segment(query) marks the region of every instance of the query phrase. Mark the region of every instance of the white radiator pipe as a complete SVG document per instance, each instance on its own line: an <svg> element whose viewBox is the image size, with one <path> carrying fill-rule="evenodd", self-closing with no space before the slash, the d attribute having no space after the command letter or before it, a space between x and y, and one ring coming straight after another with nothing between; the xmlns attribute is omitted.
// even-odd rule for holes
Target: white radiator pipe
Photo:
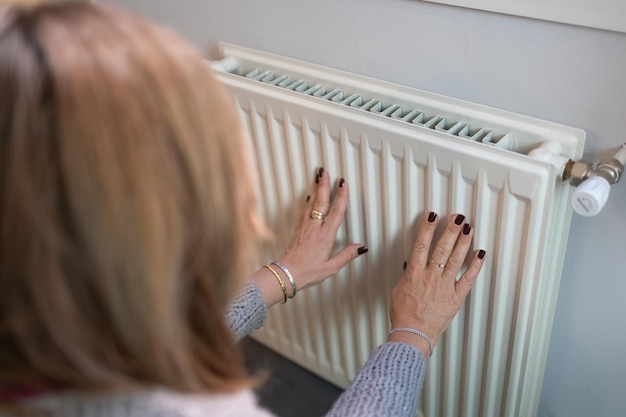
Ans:
<svg viewBox="0 0 626 417"><path fill-rule="evenodd" d="M552 164L557 170L557 177L562 178L566 166L569 161L569 158L562 156L563 149L561 144L556 141L550 140L544 142L538 147L530 151L528 155L534 158Z"/></svg>
<svg viewBox="0 0 626 417"><path fill-rule="evenodd" d="M626 143L624 144L622 144L619 149L614 156L614 158L618 160L622 165L626 165Z"/></svg>
<svg viewBox="0 0 626 417"><path fill-rule="evenodd" d="M235 57L227 57L223 59L218 61L209 61L208 63L211 68L216 71L228 73L234 72L238 69L239 63Z"/></svg>

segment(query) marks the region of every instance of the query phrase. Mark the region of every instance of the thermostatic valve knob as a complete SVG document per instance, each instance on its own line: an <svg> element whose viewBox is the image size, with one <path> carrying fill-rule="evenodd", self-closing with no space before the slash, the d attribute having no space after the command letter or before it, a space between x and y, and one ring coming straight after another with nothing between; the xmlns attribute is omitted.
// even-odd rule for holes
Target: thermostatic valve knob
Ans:
<svg viewBox="0 0 626 417"><path fill-rule="evenodd" d="M606 179L600 176L592 176L581 183L575 190L572 195L571 203L574 211L580 215L589 217L597 215L602 210L608 199L610 191L611 185Z"/></svg>

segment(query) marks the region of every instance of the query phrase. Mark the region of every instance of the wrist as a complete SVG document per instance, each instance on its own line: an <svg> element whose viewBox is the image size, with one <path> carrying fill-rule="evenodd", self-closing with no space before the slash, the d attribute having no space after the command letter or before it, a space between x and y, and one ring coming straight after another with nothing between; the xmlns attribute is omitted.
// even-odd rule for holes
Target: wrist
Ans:
<svg viewBox="0 0 626 417"><path fill-rule="evenodd" d="M431 356L430 351L430 347L427 341L423 338L415 334L410 333L406 332L395 332L388 335L387 342L401 342L409 344L413 346L419 350L427 360Z"/></svg>
<svg viewBox="0 0 626 417"><path fill-rule="evenodd" d="M281 286L280 286L275 277L267 268L263 267L254 273L250 278L256 285L259 289L268 308L278 303L283 301L284 297Z"/></svg>
<svg viewBox="0 0 626 417"><path fill-rule="evenodd" d="M428 322L412 317L405 317L395 317L391 319L391 325L390 329L403 328L409 328L418 330L421 332L423 332L432 344L433 348L436 344L441 334L436 327L431 326Z"/></svg>
<svg viewBox="0 0 626 417"><path fill-rule="evenodd" d="M433 355L434 342L422 331L412 327L392 327L387 336L387 340L390 342L402 342L410 344L420 350L426 359L427 359Z"/></svg>
<svg viewBox="0 0 626 417"><path fill-rule="evenodd" d="M280 261L276 261L264 266L252 275L251 279L258 287L266 303L268 308L278 303L286 303L288 299L293 298L298 291L294 277L287 266Z"/></svg>

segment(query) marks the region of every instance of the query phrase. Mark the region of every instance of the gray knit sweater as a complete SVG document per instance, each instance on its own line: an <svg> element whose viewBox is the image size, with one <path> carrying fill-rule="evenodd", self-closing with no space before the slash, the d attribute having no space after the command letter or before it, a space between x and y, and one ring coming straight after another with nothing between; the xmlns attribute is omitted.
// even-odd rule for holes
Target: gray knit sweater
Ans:
<svg viewBox="0 0 626 417"><path fill-rule="evenodd" d="M232 417L237 416L260 417L270 417L271 413L259 407L251 390L245 390L232 394L193 395L177 393L167 389L155 389L139 392L128 392L95 397L73 392L40 396L27 401L29 406L51 417ZM326 417L369 417L379 416L414 417L417 406L418 396L422 386L426 367L426 360L420 351L412 346L401 342L384 343L376 349L348 389L342 394L329 412ZM258 288L252 283L248 283L243 290L233 301L227 311L227 319L235 336L239 340L254 330L261 327L266 317L267 306ZM7 416L0 411L0 417Z"/></svg>

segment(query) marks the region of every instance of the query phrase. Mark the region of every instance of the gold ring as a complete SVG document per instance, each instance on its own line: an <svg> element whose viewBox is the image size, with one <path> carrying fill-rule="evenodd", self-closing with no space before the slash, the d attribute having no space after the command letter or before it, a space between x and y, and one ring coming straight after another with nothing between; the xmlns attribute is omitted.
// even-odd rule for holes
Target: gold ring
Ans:
<svg viewBox="0 0 626 417"><path fill-rule="evenodd" d="M325 216L325 214L321 212L316 210L312 210L310 216L311 219L316 220L323 220Z"/></svg>
<svg viewBox="0 0 626 417"><path fill-rule="evenodd" d="M445 263L439 263L433 260L430 260L429 263L432 263L436 265L440 268L444 268L445 267Z"/></svg>

